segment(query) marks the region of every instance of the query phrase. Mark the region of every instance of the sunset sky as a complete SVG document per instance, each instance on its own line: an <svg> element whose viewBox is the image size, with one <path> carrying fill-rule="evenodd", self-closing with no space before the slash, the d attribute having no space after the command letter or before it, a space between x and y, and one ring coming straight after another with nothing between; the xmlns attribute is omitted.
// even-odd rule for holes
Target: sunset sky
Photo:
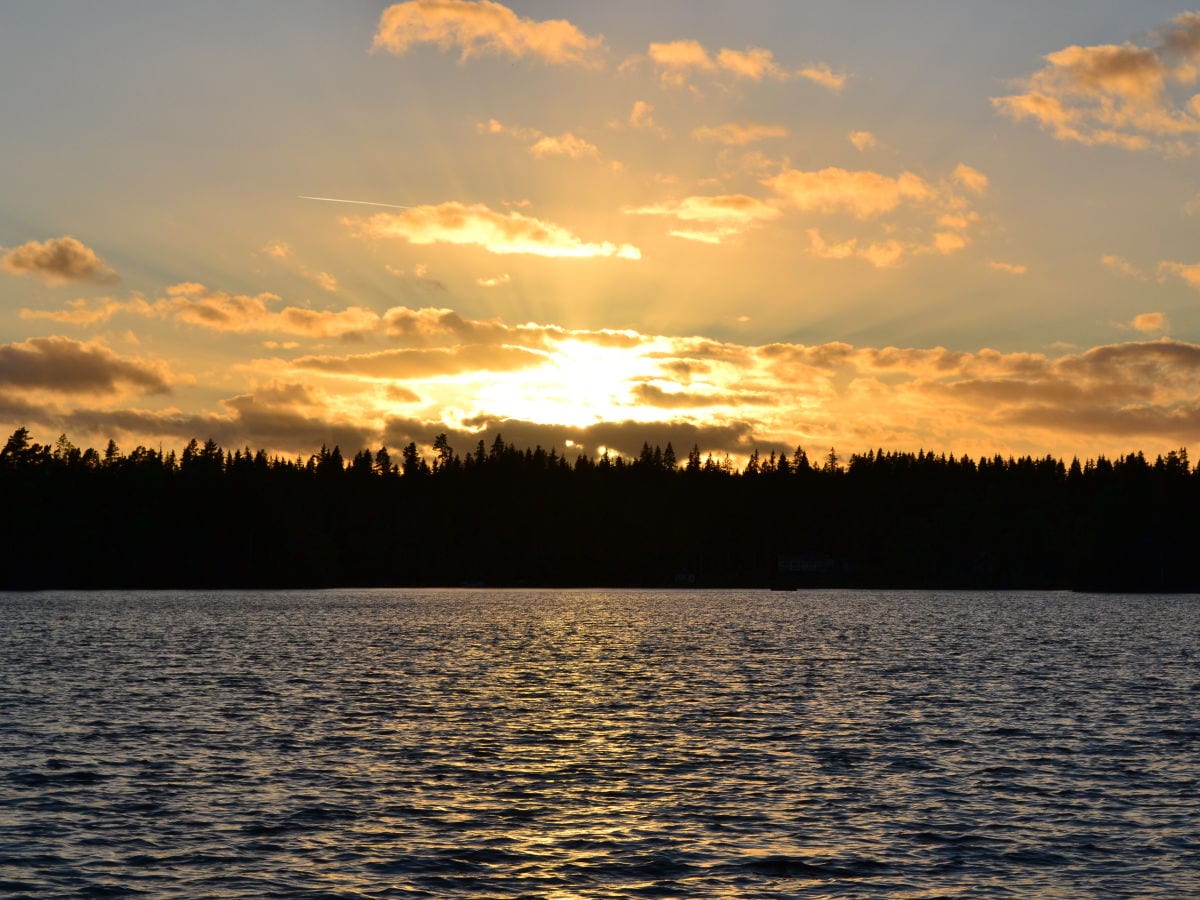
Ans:
<svg viewBox="0 0 1200 900"><path fill-rule="evenodd" d="M645 440L735 456L802 445L812 454L888 449L1091 457L1196 444L1200 420L1200 12L1172 2L666 2L327 2L85 3L9 0L0 12L0 426L28 426L36 440L178 447L192 437L296 455L337 443L345 450L429 442L444 430L460 453L498 433L511 443L635 452Z"/></svg>

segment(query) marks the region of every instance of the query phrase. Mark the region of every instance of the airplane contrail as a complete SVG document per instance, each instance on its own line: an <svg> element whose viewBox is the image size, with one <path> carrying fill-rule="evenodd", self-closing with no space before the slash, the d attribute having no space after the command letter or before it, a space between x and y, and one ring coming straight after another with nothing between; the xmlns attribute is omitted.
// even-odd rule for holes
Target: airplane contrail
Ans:
<svg viewBox="0 0 1200 900"><path fill-rule="evenodd" d="M371 201L363 201L346 199L298 195L298 199L303 199L327 202L332 202L392 208L403 209L411 209L411 206L399 205L375 202Z"/></svg>

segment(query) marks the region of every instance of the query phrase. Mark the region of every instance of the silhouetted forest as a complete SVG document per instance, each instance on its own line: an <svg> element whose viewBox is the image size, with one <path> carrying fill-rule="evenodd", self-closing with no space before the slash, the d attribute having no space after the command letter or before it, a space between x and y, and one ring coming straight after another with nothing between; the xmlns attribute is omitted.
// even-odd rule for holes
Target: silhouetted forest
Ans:
<svg viewBox="0 0 1200 900"><path fill-rule="evenodd" d="M0 588L278 587L419 585L784 587L818 585L941 588L1065 588L1119 590L1192 590L1200 587L1200 470L1191 470L1185 449L1149 461L1141 454L1068 463L1052 458L984 459L878 450L840 460L834 450L813 462L800 447L791 455L753 455L743 470L694 448L679 459L673 447L644 446L639 458L567 456L553 449L514 447L498 437L459 454L439 435L428 459L412 443L398 452L361 450L347 460L337 446L297 460L193 441L179 454L140 447L124 454L111 440L103 451L76 448L64 435L53 446L33 443L23 427L0 450L0 494L5 512Z"/></svg>

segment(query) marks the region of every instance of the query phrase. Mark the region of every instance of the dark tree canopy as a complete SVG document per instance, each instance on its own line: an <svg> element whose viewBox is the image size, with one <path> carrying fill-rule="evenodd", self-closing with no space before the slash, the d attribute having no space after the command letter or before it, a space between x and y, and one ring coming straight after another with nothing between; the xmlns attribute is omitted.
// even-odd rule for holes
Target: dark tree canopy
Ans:
<svg viewBox="0 0 1200 900"><path fill-rule="evenodd" d="M432 459L411 443L398 452L323 446L308 458L290 459L193 440L178 454L139 446L126 453L111 439L102 451L78 449L64 434L52 445L39 445L20 427L0 449L0 494L6 513L0 543L0 584L2 588L400 585L817 586L1193 590L1199 588L1200 478L1182 449L1149 461L1140 452L1113 459L980 458L874 450L843 459L834 448L818 454L818 467L799 446L791 455L753 452L742 471L694 445L680 462L673 447L644 445L637 457L564 455L556 448L518 448L499 437L458 454L444 435L431 436Z"/></svg>

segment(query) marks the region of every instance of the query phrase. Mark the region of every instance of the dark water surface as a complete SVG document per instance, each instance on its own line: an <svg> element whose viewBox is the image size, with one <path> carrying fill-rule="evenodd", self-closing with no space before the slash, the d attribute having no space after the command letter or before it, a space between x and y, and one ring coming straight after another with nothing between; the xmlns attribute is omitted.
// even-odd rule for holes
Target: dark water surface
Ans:
<svg viewBox="0 0 1200 900"><path fill-rule="evenodd" d="M0 594L0 894L48 896L263 897L281 896L658 897L1200 897L1200 598L1068 594L467 591Z"/></svg>

